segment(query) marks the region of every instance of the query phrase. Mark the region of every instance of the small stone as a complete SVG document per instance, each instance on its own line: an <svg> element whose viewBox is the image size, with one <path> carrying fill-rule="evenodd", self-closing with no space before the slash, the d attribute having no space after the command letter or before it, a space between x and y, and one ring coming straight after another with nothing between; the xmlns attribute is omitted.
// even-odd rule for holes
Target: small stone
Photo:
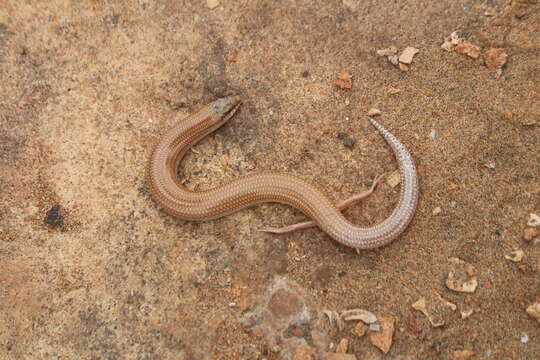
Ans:
<svg viewBox="0 0 540 360"><path fill-rule="evenodd" d="M371 117L380 116L382 113L379 109L375 108L371 108L367 113L367 115Z"/></svg>
<svg viewBox="0 0 540 360"><path fill-rule="evenodd" d="M485 165L487 168L494 169L496 168L496 164L493 162L488 162L490 163L486 163Z"/></svg>
<svg viewBox="0 0 540 360"><path fill-rule="evenodd" d="M473 276L475 271L473 266L467 263L460 259L456 258L450 258L450 264L453 266L449 273L446 282L446 286L450 289L457 292L462 292L471 293L475 291L477 287L478 283L476 277Z"/></svg>
<svg viewBox="0 0 540 360"><path fill-rule="evenodd" d="M401 179L399 170L397 170L393 172L387 177L387 183L393 188L394 188L399 184Z"/></svg>
<svg viewBox="0 0 540 360"><path fill-rule="evenodd" d="M301 76L305 78L309 77L310 73L307 71L303 71L301 74Z"/></svg>
<svg viewBox="0 0 540 360"><path fill-rule="evenodd" d="M528 219L527 225L531 227L535 227L540 226L540 216L536 214L532 213L529 216L529 221Z"/></svg>
<svg viewBox="0 0 540 360"><path fill-rule="evenodd" d="M352 75L346 72L343 72L338 74L338 79L334 80L334 85L335 85L342 89L351 89L352 87Z"/></svg>
<svg viewBox="0 0 540 360"><path fill-rule="evenodd" d="M402 71L408 71L409 69L408 65L401 63L399 63L399 69Z"/></svg>
<svg viewBox="0 0 540 360"><path fill-rule="evenodd" d="M495 69L503 67L506 64L508 56L503 48L491 48L486 50L484 54L484 61L486 65L489 69Z"/></svg>
<svg viewBox="0 0 540 360"><path fill-rule="evenodd" d="M335 352L338 353L347 353L349 341L345 338L341 339L336 348Z"/></svg>
<svg viewBox="0 0 540 360"><path fill-rule="evenodd" d="M353 148L356 143L356 140L349 138L347 138L343 140L343 142L344 146L348 148Z"/></svg>
<svg viewBox="0 0 540 360"><path fill-rule="evenodd" d="M232 308L236 306L237 304L235 302L231 302L227 305Z"/></svg>
<svg viewBox="0 0 540 360"><path fill-rule="evenodd" d="M536 302L530 305L526 308L526 313L530 316L537 320L537 321L540 325L540 300L539 298Z"/></svg>
<svg viewBox="0 0 540 360"><path fill-rule="evenodd" d="M421 312L426 316L433 327L439 327L445 325L445 315L450 311L448 310L454 311L457 309L456 305L447 301L441 297L438 293L433 293L435 294L429 296L429 300L423 297L413 304L412 305L413 308Z"/></svg>
<svg viewBox="0 0 540 360"><path fill-rule="evenodd" d="M454 45L449 41L445 41L441 46L442 49L446 51L450 52L454 50Z"/></svg>
<svg viewBox="0 0 540 360"><path fill-rule="evenodd" d="M470 310L465 310L461 311L461 318L464 319L465 319L471 316L474 310L472 309L468 309Z"/></svg>
<svg viewBox="0 0 540 360"><path fill-rule="evenodd" d="M377 347L384 353L388 353L391 347L394 330L395 318L388 316L379 316L380 326L381 324L382 331L378 332L377 333L373 332L369 334L370 340L373 345Z"/></svg>
<svg viewBox="0 0 540 360"><path fill-rule="evenodd" d="M352 310L347 310L342 312L341 314L341 318L346 321L355 321L359 320L367 324L371 324L377 322L377 317L371 312L361 309L350 309Z"/></svg>
<svg viewBox="0 0 540 360"><path fill-rule="evenodd" d="M521 338L520 336L520 341L523 343L527 343L531 340L530 339L527 333L522 333Z"/></svg>
<svg viewBox="0 0 540 360"><path fill-rule="evenodd" d="M532 240L540 234L540 230L537 229L533 227L529 227L523 230L523 237L526 241L530 241Z"/></svg>
<svg viewBox="0 0 540 360"><path fill-rule="evenodd" d="M438 215L442 213L442 211L441 207L437 207L432 211L432 215L434 216Z"/></svg>
<svg viewBox="0 0 540 360"><path fill-rule="evenodd" d="M325 360L357 360L356 356L353 354L333 353L327 353Z"/></svg>
<svg viewBox="0 0 540 360"><path fill-rule="evenodd" d="M413 47L409 46L404 49L399 57L399 62L405 64L411 64L414 56L419 52L419 50Z"/></svg>
<svg viewBox="0 0 540 360"><path fill-rule="evenodd" d="M61 225L63 218L60 205L56 204L57 205L52 206L47 212L44 219L44 223L50 225L54 227Z"/></svg>
<svg viewBox="0 0 540 360"><path fill-rule="evenodd" d="M470 350L465 349L463 350L455 350L453 353L453 358L456 360L467 360L474 356L475 354L474 352Z"/></svg>
<svg viewBox="0 0 540 360"><path fill-rule="evenodd" d="M377 50L377 55L382 56L390 56L396 54L397 54L398 49L396 47L392 46L390 47L385 49Z"/></svg>
<svg viewBox="0 0 540 360"><path fill-rule="evenodd" d="M356 324L356 325L351 331L352 333L358 337L360 337L364 336L367 331L368 327L369 326L360 321Z"/></svg>
<svg viewBox="0 0 540 360"><path fill-rule="evenodd" d="M293 360L314 360L315 358L315 354L312 348L308 346L301 346L295 350Z"/></svg>
<svg viewBox="0 0 540 360"><path fill-rule="evenodd" d="M475 59L477 59L480 55L481 49L480 47L473 44L466 42L462 42L464 43L460 43L455 46L455 51L461 54L463 54Z"/></svg>
<svg viewBox="0 0 540 360"><path fill-rule="evenodd" d="M351 149L352 148L353 148L357 141L351 138L350 138L348 134L343 132L339 132L337 136L342 142L344 146Z"/></svg>
<svg viewBox="0 0 540 360"><path fill-rule="evenodd" d="M450 183L448 186L448 189L452 191L459 189L459 185L454 183Z"/></svg>
<svg viewBox="0 0 540 360"><path fill-rule="evenodd" d="M369 328L370 331L374 332L378 332L382 329L381 328L380 324L370 324L368 328Z"/></svg>
<svg viewBox="0 0 540 360"><path fill-rule="evenodd" d="M227 57L227 61L230 62L237 62L237 57L234 55L230 55Z"/></svg>
<svg viewBox="0 0 540 360"><path fill-rule="evenodd" d="M390 95L394 95L400 92L401 92L401 90L397 88L391 87L390 87L387 92L389 96Z"/></svg>
<svg viewBox="0 0 540 360"><path fill-rule="evenodd" d="M505 258L508 260L515 262L519 262L523 259L524 255L524 251L520 249L519 249L512 251L509 255L505 255Z"/></svg>
<svg viewBox="0 0 540 360"><path fill-rule="evenodd" d="M463 39L459 37L458 33L459 32L455 31L450 34L450 40L453 45L457 45L463 42Z"/></svg>
<svg viewBox="0 0 540 360"><path fill-rule="evenodd" d="M206 3L207 7L211 9L213 9L219 6L220 2L219 0L207 0Z"/></svg>
<svg viewBox="0 0 540 360"><path fill-rule="evenodd" d="M394 65L398 65L399 61L399 59L398 55L391 55L387 56L388 61Z"/></svg>
<svg viewBox="0 0 540 360"><path fill-rule="evenodd" d="M433 128L430 133L427 135L433 139L437 138L436 137L436 132Z"/></svg>

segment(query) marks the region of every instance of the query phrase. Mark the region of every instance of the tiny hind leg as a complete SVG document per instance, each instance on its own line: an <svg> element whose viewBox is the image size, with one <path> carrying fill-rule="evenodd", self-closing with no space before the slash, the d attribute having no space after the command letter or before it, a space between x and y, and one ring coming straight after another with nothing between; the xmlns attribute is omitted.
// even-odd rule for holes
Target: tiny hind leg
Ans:
<svg viewBox="0 0 540 360"><path fill-rule="evenodd" d="M385 173L376 177L372 183L371 187L367 190L358 194L352 196L338 204L337 207L340 211L343 211L359 201L365 199L373 193L378 183L389 173ZM289 233L317 226L316 221L307 221L298 223L279 228L267 228L258 230L262 232L267 232L277 234L282 234Z"/></svg>

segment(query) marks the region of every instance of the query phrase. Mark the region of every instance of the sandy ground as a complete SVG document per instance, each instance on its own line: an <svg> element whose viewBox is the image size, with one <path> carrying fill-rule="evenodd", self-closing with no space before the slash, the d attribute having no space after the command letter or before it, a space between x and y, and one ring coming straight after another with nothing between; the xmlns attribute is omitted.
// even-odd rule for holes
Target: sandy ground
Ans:
<svg viewBox="0 0 540 360"><path fill-rule="evenodd" d="M530 213L540 213L540 103L539 99L540 11L537 1L458 0L440 1L313 0L307 1L224 0L212 10L205 1L142 0L136 1L37 1L1 0L0 11L0 359L269 359L457 359L472 351L477 359L537 359L540 355L540 325L524 310L540 297L540 244L521 239ZM336 201L367 188L375 176L397 167L389 148L364 116L374 106L382 111L379 121L407 145L418 165L421 189L418 211L409 228L392 245L359 254L336 243L317 228L278 237L256 231L262 227L286 225L304 219L298 211L278 204L260 205L214 221L199 223L178 220L161 211L147 194L144 171L151 148L165 130L209 101L232 93L243 97L242 110L226 125L201 143L187 156L179 173L192 189L205 189L251 171L272 169L293 173L318 184ZM340 311L358 307L395 321L392 346L386 355L371 343L370 334L361 337L351 332L357 323L348 321L341 330L327 319L322 310ZM390 214L400 191L384 182L372 197L345 213L357 224L376 224ZM509 57L500 70L486 68L482 55L477 59L439 47L452 31L482 49L502 48ZM452 292L445 284L454 256L473 266L478 285L473 293ZM391 46L419 48L408 71L401 71L375 51ZM431 307L436 303L435 293L458 307L434 309L445 324L436 328L411 305L424 296ZM332 83L343 71L353 75L352 89L341 89ZM328 355L343 338L349 340L347 355ZM523 249L524 257L518 264L504 258L515 249ZM462 320L460 313L472 309L473 314ZM389 96L389 87L402 91Z"/></svg>

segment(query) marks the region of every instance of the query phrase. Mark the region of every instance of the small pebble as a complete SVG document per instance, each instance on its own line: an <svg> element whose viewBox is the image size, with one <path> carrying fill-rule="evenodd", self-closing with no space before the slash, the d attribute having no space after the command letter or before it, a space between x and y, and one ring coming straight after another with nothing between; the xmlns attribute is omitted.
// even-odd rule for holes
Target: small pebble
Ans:
<svg viewBox="0 0 540 360"><path fill-rule="evenodd" d="M436 133L434 129L432 129L428 136L432 138L433 139L437 138L436 137Z"/></svg>
<svg viewBox="0 0 540 360"><path fill-rule="evenodd" d="M397 170L393 172L387 177L387 183L393 188L397 186L400 183L401 179L399 170Z"/></svg>
<svg viewBox="0 0 540 360"><path fill-rule="evenodd" d="M540 234L540 230L537 229L533 227L529 227L523 230L523 237L526 241L530 241L532 240Z"/></svg>
<svg viewBox="0 0 540 360"><path fill-rule="evenodd" d="M387 56L387 57L390 63L392 63L394 65L398 65L399 61L399 57L396 55L391 55Z"/></svg>
<svg viewBox="0 0 540 360"><path fill-rule="evenodd" d="M351 89L352 87L352 78L353 78L351 74L347 72L342 72L338 74L338 79L334 80L333 84L342 89Z"/></svg>
<svg viewBox="0 0 540 360"><path fill-rule="evenodd" d="M413 309L417 310L421 312L426 316L433 327L439 327L445 325L445 315L450 311L455 311L456 305L447 301L443 298L437 293L429 294L429 300L422 296L419 300L412 304ZM418 327L414 324L414 328Z"/></svg>
<svg viewBox="0 0 540 360"><path fill-rule="evenodd" d="M390 87L387 92L390 95L394 95L400 92L401 90L397 88L391 87Z"/></svg>
<svg viewBox="0 0 540 360"><path fill-rule="evenodd" d="M399 63L399 69L402 71L408 71L409 69L408 65L401 63Z"/></svg>
<svg viewBox="0 0 540 360"><path fill-rule="evenodd" d="M413 47L409 46L404 49L399 57L399 62L405 64L411 64L414 56L419 52L419 50Z"/></svg>
<svg viewBox="0 0 540 360"><path fill-rule="evenodd" d="M492 162L488 162L490 163L486 163L485 165L487 168L494 169L496 168L496 164Z"/></svg>
<svg viewBox="0 0 540 360"><path fill-rule="evenodd" d="M477 287L478 282L475 276L475 270L473 266L460 259L456 258L450 258L449 262L452 267L448 274L446 281L446 286L450 289L457 292L474 293Z"/></svg>
<svg viewBox="0 0 540 360"><path fill-rule="evenodd" d="M57 226L61 224L63 220L63 216L61 212L61 208L59 204L55 204L57 205L52 206L47 212L44 219L44 223L53 226Z"/></svg>
<svg viewBox="0 0 540 360"><path fill-rule="evenodd" d="M388 353L392 345L394 331L395 329L395 318L388 316L382 316L382 314L379 318L380 322L380 331L370 333L369 336L371 343L378 348L384 353Z"/></svg>
<svg viewBox="0 0 540 360"><path fill-rule="evenodd" d="M211 9L213 9L217 7L218 5L219 7L220 1L218 0L207 0L206 3L207 7Z"/></svg>
<svg viewBox="0 0 540 360"><path fill-rule="evenodd" d="M453 45L458 45L458 44L463 42L463 39L459 37L459 35L457 31L455 31L450 34L450 40Z"/></svg>
<svg viewBox="0 0 540 360"><path fill-rule="evenodd" d="M371 108L368 112L367 115L371 117L373 117L381 115L382 113L379 109L375 108Z"/></svg>
<svg viewBox="0 0 540 360"><path fill-rule="evenodd" d="M371 331L378 332L380 331L380 325L378 324L370 324L369 326L369 330Z"/></svg>
<svg viewBox="0 0 540 360"><path fill-rule="evenodd" d="M521 338L520 336L520 341L525 344L526 342L527 344L530 340L530 339L527 333L522 333Z"/></svg>
<svg viewBox="0 0 540 360"><path fill-rule="evenodd" d="M527 225L531 227L535 227L540 226L540 216L536 214L532 213L529 216L529 221L528 219Z"/></svg>
<svg viewBox="0 0 540 360"><path fill-rule="evenodd" d="M465 310L461 311L461 318L464 319L465 319L471 316L474 310L472 309L468 309L470 310Z"/></svg>
<svg viewBox="0 0 540 360"><path fill-rule="evenodd" d="M480 47L473 44L466 42L462 42L464 43L460 43L455 46L455 51L461 54L464 54L472 58L477 59L480 55L481 49Z"/></svg>
<svg viewBox="0 0 540 360"><path fill-rule="evenodd" d="M526 308L526 313L530 316L537 320L537 321L540 325L540 300L539 298L536 302L530 305Z"/></svg>
<svg viewBox="0 0 540 360"><path fill-rule="evenodd" d="M505 255L505 258L508 260L515 262L519 262L523 259L524 255L524 251L520 249L519 249L512 251L509 255Z"/></svg>
<svg viewBox="0 0 540 360"><path fill-rule="evenodd" d="M442 212L442 211L441 207L437 207L432 211L432 215L436 216L437 215L441 214Z"/></svg>

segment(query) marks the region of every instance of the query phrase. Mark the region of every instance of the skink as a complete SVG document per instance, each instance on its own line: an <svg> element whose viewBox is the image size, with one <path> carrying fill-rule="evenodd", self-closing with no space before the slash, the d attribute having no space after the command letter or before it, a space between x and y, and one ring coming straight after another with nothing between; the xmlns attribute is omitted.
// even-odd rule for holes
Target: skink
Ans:
<svg viewBox="0 0 540 360"><path fill-rule="evenodd" d="M371 122L391 147L398 161L401 180L401 189L399 201L391 215L381 223L371 227L363 227L352 224L341 214L340 210L329 197L314 185L294 175L275 172L261 172L245 175L212 189L201 191L192 191L183 186L176 175L179 164L186 153L193 145L228 121L237 111L241 103L239 97L231 96L216 100L184 119L164 134L151 154L148 165L148 181L150 193L157 204L170 214L186 220L202 221L221 217L258 203L267 202L275 202L287 204L296 208L312 219L321 229L338 242L355 249L370 249L379 247L389 243L401 234L413 218L416 208L418 196L418 182L414 162L409 152L399 140L376 121L370 118ZM301 228L309 227L306 222Z"/></svg>

